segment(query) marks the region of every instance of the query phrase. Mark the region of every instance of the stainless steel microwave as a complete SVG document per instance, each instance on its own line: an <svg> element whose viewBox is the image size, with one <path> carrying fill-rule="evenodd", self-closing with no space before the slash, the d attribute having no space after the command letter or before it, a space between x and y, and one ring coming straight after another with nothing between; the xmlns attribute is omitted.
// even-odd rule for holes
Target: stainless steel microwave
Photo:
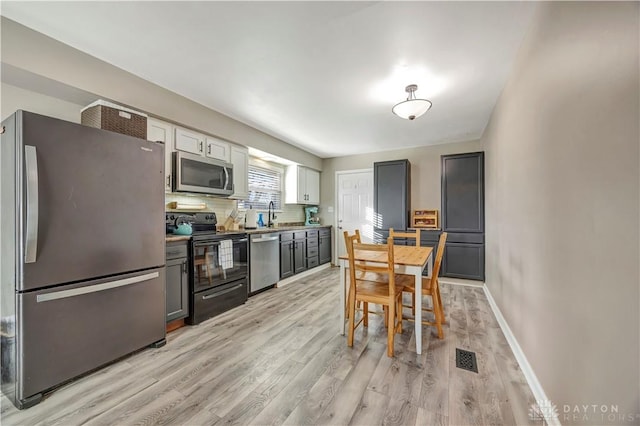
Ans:
<svg viewBox="0 0 640 426"><path fill-rule="evenodd" d="M172 164L174 176L173 191L178 192L202 193L216 195L233 195L233 168L232 164L220 160L203 157L196 155L177 151L173 153L173 164Z"/></svg>

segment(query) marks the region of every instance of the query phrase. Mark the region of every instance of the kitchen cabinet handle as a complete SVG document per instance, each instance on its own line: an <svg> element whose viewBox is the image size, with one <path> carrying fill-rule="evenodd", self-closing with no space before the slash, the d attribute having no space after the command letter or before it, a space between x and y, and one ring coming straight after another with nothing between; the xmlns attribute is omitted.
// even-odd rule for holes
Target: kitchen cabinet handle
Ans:
<svg viewBox="0 0 640 426"><path fill-rule="evenodd" d="M211 154L211 147L210 143L207 147L207 152L210 156Z"/></svg>
<svg viewBox="0 0 640 426"><path fill-rule="evenodd" d="M203 141L200 141L199 144L199 152L203 152Z"/></svg>
<svg viewBox="0 0 640 426"><path fill-rule="evenodd" d="M26 197L26 227L25 234L26 238L25 245L25 263L35 263L37 255L38 227L39 216L38 195L38 171L36 147L25 145L25 153Z"/></svg>
<svg viewBox="0 0 640 426"><path fill-rule="evenodd" d="M188 273L187 268L187 261L185 260L182 265L182 269L184 274L187 274Z"/></svg>
<svg viewBox="0 0 640 426"><path fill-rule="evenodd" d="M171 187L171 175L169 175L171 174L167 175L167 186L170 187Z"/></svg>

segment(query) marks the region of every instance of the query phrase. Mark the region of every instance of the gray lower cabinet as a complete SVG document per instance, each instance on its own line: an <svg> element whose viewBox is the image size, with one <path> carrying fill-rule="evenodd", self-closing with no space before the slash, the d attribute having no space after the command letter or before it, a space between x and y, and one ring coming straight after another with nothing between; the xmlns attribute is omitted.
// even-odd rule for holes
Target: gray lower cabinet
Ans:
<svg viewBox="0 0 640 426"><path fill-rule="evenodd" d="M293 232L287 233L281 233L280 238L280 279L288 278L294 274L293 240Z"/></svg>
<svg viewBox="0 0 640 426"><path fill-rule="evenodd" d="M331 230L327 228L319 230L319 244L318 248L319 256L319 263L320 265L331 262Z"/></svg>
<svg viewBox="0 0 640 426"><path fill-rule="evenodd" d="M166 243L166 321L168 322L187 317L189 313L189 309L188 290L189 292L188 273L187 242Z"/></svg>
<svg viewBox="0 0 640 426"><path fill-rule="evenodd" d="M295 231L285 231L280 233L280 279L284 279L331 261L331 240L330 229L326 228Z"/></svg>
<svg viewBox="0 0 640 426"><path fill-rule="evenodd" d="M298 231L296 232L284 232L280 234L280 279L283 279L306 270L307 269L306 248L306 231Z"/></svg>
<svg viewBox="0 0 640 426"><path fill-rule="evenodd" d="M300 231L298 232L294 232L294 249L293 247L294 255L294 274L296 274L307 270L306 231Z"/></svg>
<svg viewBox="0 0 640 426"><path fill-rule="evenodd" d="M311 230L306 232L307 236L306 245L306 249L307 269L313 268L319 265L319 243L318 230Z"/></svg>

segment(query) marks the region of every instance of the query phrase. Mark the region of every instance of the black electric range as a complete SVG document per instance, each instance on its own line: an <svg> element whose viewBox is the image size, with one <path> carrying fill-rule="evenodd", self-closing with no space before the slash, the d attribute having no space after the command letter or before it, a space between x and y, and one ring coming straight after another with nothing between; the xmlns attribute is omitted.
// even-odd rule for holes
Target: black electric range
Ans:
<svg viewBox="0 0 640 426"><path fill-rule="evenodd" d="M215 213L199 212L192 213L182 212L167 212L166 217L166 230L169 235L178 223L190 223L192 227L192 233L189 244L189 263L190 267L189 286L189 315L185 321L189 324L197 324L246 302L248 294L248 243L247 234L242 232L228 233L220 233L216 231L217 219Z"/></svg>

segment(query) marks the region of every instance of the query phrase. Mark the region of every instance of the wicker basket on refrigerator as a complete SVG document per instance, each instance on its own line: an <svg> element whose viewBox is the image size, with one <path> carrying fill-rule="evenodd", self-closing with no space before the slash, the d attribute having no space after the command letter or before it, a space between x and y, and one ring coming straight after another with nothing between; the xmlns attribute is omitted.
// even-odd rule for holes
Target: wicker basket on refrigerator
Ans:
<svg viewBox="0 0 640 426"><path fill-rule="evenodd" d="M147 135L147 118L146 114L118 105L102 100L98 100L81 110L81 124L115 132L140 138L146 139Z"/></svg>

